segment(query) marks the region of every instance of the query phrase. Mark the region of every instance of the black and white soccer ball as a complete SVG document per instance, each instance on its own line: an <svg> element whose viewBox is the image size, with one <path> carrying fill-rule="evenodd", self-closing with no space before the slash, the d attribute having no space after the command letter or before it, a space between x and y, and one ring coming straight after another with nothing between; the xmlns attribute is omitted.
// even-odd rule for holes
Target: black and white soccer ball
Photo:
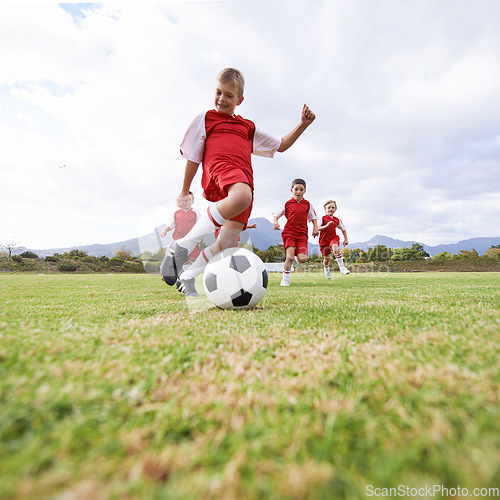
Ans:
<svg viewBox="0 0 500 500"><path fill-rule="evenodd" d="M268 282L268 276L264 264L260 258L250 251L244 248L229 248L214 256L205 268L203 279L203 284L207 298L216 306L222 309L249 309L255 307L262 299L266 293Z"/></svg>

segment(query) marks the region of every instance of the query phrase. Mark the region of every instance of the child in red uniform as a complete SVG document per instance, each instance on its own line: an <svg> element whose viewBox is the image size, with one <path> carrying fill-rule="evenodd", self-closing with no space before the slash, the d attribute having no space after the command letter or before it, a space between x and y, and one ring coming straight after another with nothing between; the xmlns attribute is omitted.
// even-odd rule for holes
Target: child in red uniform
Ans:
<svg viewBox="0 0 500 500"><path fill-rule="evenodd" d="M175 212L166 226L159 235L163 238L168 232L174 230L172 237L174 241L178 240L186 235L200 217L200 213L192 207L194 200L194 194L190 191L188 196L185 199L178 203L179 209ZM189 261L194 261L200 254L199 246L197 245L189 256Z"/></svg>
<svg viewBox="0 0 500 500"><path fill-rule="evenodd" d="M283 152L289 148L315 119L314 113L304 104L299 124L281 139L277 139L263 132L250 121L234 114L235 108L243 102L244 80L241 72L232 68L225 68L217 77L215 93L215 109L201 114L190 124L181 146L181 155L187 160L182 188L178 200L181 200L188 195L189 189L200 163L203 163L202 185L206 199L214 202L187 235L173 244L166 252L161 268L162 277L167 284L172 285L177 282L177 288L187 296L198 296L194 285L195 277L202 272L205 266L211 258L222 250L236 245L240 232L244 230L250 216L253 199L253 172L251 162L251 153L271 158L276 151ZM179 276L181 268L192 250L204 236L218 228L222 227L215 243L205 249L188 270Z"/></svg>
<svg viewBox="0 0 500 500"><path fill-rule="evenodd" d="M294 179L292 183L291 191L293 196L273 214L273 227L276 231L280 229L278 219L285 214L287 220L282 234L283 244L286 254L282 281L280 286L290 286L290 274L293 262L297 256L297 262L302 263L306 262L308 254L308 222L313 222L313 238L318 235L317 217L313 207L304 197L306 190L306 182L302 179Z"/></svg>
<svg viewBox="0 0 500 500"><path fill-rule="evenodd" d="M346 247L348 244L348 240L346 228L340 219L333 216L337 209L337 203L333 200L328 200L324 206L326 214L322 218L321 226L318 228L320 232L319 241L320 249L324 259L324 273L327 278L331 280L331 276L329 267L332 249L341 273L346 275L351 272L345 267L342 253L339 246L339 237L336 233L337 226L342 231L344 238L343 246Z"/></svg>

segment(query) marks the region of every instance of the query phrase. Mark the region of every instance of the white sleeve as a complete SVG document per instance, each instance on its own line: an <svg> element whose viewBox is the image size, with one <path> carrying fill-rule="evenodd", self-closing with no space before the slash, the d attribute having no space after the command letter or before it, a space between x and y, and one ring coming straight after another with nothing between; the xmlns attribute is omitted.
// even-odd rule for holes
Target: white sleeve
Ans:
<svg viewBox="0 0 500 500"><path fill-rule="evenodd" d="M200 164L202 161L205 148L206 133L205 122L206 111L198 115L191 123L186 132L180 147L181 156L187 160Z"/></svg>
<svg viewBox="0 0 500 500"><path fill-rule="evenodd" d="M198 221L201 216L200 212L197 211L199 210L193 209L196 213L196 221Z"/></svg>
<svg viewBox="0 0 500 500"><path fill-rule="evenodd" d="M281 144L281 139L278 139L266 133L261 130L256 126L254 135L253 144L253 148L252 153L258 156L272 158L278 149Z"/></svg>
<svg viewBox="0 0 500 500"><path fill-rule="evenodd" d="M312 205L313 204L310 204L310 208L308 214L308 222L310 222L313 220L317 219L317 216L315 211Z"/></svg>
<svg viewBox="0 0 500 500"><path fill-rule="evenodd" d="M279 218L285 214L285 207L283 204L279 209L272 214L272 216Z"/></svg>
<svg viewBox="0 0 500 500"><path fill-rule="evenodd" d="M342 231L346 230L346 228L341 219L339 219L339 224L336 226Z"/></svg>
<svg viewBox="0 0 500 500"><path fill-rule="evenodd" d="M176 227L176 224L174 215L172 215L168 223L167 224L168 227L172 228L172 229Z"/></svg>

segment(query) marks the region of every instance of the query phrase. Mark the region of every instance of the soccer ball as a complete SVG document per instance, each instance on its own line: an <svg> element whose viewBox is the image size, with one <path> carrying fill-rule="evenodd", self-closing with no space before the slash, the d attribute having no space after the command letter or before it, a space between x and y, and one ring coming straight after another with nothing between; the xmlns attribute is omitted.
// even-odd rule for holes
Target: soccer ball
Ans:
<svg viewBox="0 0 500 500"><path fill-rule="evenodd" d="M266 292L268 280L267 272L261 259L250 251L244 248L229 248L219 253L209 262L204 271L203 282L205 292L208 299L216 306L222 309L249 309L255 307L262 299Z"/></svg>

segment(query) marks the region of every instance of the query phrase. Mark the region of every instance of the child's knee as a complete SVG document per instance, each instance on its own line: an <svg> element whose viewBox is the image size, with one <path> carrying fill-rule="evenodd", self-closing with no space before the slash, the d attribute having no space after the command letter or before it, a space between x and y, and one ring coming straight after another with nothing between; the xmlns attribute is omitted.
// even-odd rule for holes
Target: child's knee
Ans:
<svg viewBox="0 0 500 500"><path fill-rule="evenodd" d="M301 263L305 263L307 260L307 255L303 254L298 254L297 257L298 262Z"/></svg>
<svg viewBox="0 0 500 500"><path fill-rule="evenodd" d="M252 191L249 185L241 183L235 185L229 190L227 199L232 205L240 213L246 209L251 205L253 200L253 196Z"/></svg>

